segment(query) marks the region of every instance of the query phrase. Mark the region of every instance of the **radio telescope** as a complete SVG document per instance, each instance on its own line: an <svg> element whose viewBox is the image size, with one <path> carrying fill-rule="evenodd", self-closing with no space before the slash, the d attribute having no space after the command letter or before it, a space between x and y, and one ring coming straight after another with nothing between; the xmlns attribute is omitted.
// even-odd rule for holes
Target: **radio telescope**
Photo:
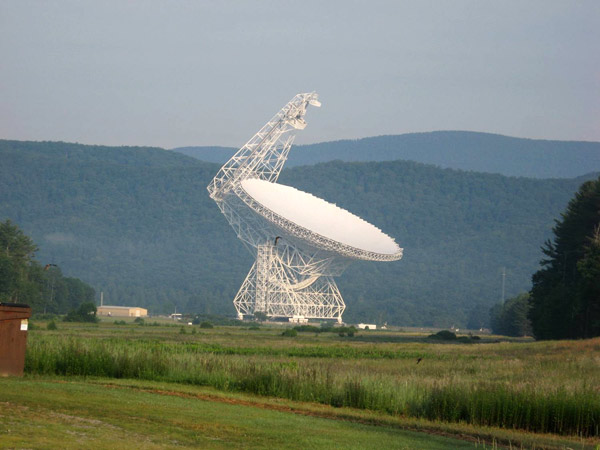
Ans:
<svg viewBox="0 0 600 450"><path fill-rule="evenodd" d="M392 261L401 259L403 251L393 239L374 226L345 210L310 194L276 182L286 160L297 131L307 127L304 118L308 105L321 106L316 93L304 93L295 96L222 167L207 188L210 195L244 244L256 259L234 299L234 305L240 319L260 312L271 318L297 318L336 319L341 323L345 305L333 277L341 274L352 260Z"/></svg>

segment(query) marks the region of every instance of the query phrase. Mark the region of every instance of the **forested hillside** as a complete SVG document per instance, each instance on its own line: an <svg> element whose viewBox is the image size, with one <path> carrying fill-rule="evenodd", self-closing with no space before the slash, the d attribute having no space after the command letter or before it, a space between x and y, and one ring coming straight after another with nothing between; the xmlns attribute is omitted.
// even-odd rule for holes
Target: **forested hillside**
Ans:
<svg viewBox="0 0 600 450"><path fill-rule="evenodd" d="M0 220L12 219L39 245L38 261L59 264L65 275L78 277L105 292L105 303L146 305L153 313L179 311L234 314L232 299L253 261L207 194L206 187L220 166L161 149L124 147L114 148L72 144L0 141ZM553 223L584 179L536 180L442 169L412 162L395 161L382 163L353 163L333 162L283 171L280 181L314 193L367 219L394 237L405 250L402 261L391 263L355 262L337 282L348 306L344 318L348 321L375 321L406 325L465 326L472 312L483 312L500 299L501 269L506 266L506 297L530 289L530 276L538 267L541 244L550 236Z"/></svg>
<svg viewBox="0 0 600 450"><path fill-rule="evenodd" d="M484 133L460 131L437 131L433 132L373 137L356 140L337 141L294 147L288 162L289 166L305 165L336 160L348 162L359 161L380 161L407 160L436 165L440 167L491 173L497 173L509 176L523 176L537 178L566 178L579 176L594 171L600 171L600 142L557 141L526 139ZM223 147L182 147L174 150L207 162L224 163L237 149Z"/></svg>

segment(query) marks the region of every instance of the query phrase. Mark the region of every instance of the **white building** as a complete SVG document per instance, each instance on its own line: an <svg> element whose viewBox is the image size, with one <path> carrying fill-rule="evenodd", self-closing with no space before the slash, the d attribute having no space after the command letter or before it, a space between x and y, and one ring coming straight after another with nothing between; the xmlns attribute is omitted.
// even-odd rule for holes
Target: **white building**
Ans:
<svg viewBox="0 0 600 450"><path fill-rule="evenodd" d="M290 323L300 323L298 324L308 323L308 319L306 318L302 315L293 315L292 317L288 319Z"/></svg>
<svg viewBox="0 0 600 450"><path fill-rule="evenodd" d="M97 316L120 317L147 317L148 313L147 309L138 307L120 306L104 305L97 307Z"/></svg>

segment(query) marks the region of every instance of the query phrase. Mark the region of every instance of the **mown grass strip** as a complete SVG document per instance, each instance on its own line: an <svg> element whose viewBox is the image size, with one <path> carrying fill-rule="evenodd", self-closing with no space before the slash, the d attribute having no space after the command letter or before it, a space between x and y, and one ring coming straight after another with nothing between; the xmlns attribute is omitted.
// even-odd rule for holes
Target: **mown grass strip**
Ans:
<svg viewBox="0 0 600 450"><path fill-rule="evenodd" d="M483 382L469 384L449 383L432 387L415 383L408 383L375 374L365 375L335 371L330 364L299 364L294 360L283 361L250 359L238 354L233 355L201 351L205 344L186 345L130 341L63 338L51 336L32 340L26 357L26 371L30 374L92 376L165 381L215 387L221 390L315 402L338 407L349 407L441 421L456 422L521 429L536 432L584 436L598 436L600 421L600 392L587 386L568 389L558 386L552 390L541 391L529 386L518 388ZM322 347L327 351L336 352L338 347ZM266 353L274 349L276 356L281 356L276 349L262 348Z"/></svg>

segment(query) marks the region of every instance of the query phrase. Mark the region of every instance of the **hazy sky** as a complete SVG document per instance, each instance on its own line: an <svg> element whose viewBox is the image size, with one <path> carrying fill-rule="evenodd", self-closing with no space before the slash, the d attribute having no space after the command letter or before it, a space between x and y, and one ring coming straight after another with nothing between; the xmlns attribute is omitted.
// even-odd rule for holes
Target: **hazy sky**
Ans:
<svg viewBox="0 0 600 450"><path fill-rule="evenodd" d="M308 128L297 136L297 143L436 130L472 130L535 138L600 141L600 1L482 1L264 1L45 1L0 0L0 139L49 140L115 145L152 145L170 148L189 145L220 145L240 147L297 92L317 91L324 106L307 113Z"/></svg>

